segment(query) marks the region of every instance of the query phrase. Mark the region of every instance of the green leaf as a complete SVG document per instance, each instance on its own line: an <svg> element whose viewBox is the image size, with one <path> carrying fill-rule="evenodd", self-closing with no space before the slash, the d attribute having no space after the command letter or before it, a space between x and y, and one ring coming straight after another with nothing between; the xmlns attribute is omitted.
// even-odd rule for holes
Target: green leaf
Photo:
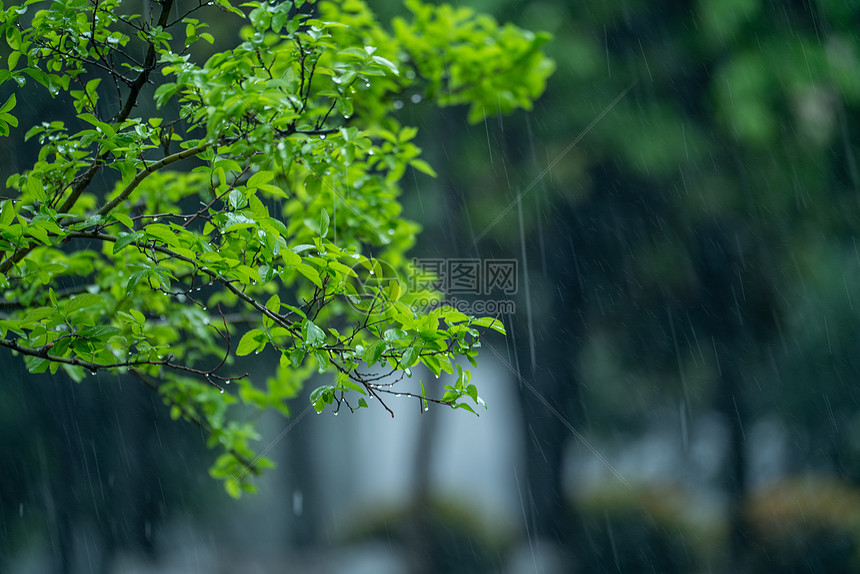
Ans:
<svg viewBox="0 0 860 574"><path fill-rule="evenodd" d="M482 318L475 319L471 321L471 325L481 327L486 327L495 330L503 335L507 335L503 325L503 324L500 320L490 317L480 317Z"/></svg>
<svg viewBox="0 0 860 574"><path fill-rule="evenodd" d="M84 113L82 114L78 114L78 118L96 127L106 138L112 138L116 136L116 132L112 126L100 120L90 113ZM0 113L2 113L2 109L0 109Z"/></svg>
<svg viewBox="0 0 860 574"><path fill-rule="evenodd" d="M2 209L0 212L0 225L6 226L12 223L16 215L14 203L11 199L8 199L3 202Z"/></svg>
<svg viewBox="0 0 860 574"><path fill-rule="evenodd" d="M242 336L236 348L236 356L244 356L249 354L252 352L260 350L265 346L266 336L262 330L258 329L251 329Z"/></svg>
<svg viewBox="0 0 860 574"><path fill-rule="evenodd" d="M305 344L311 347L317 347L321 345L325 342L325 334L323 330L311 321L306 319L302 324L302 333Z"/></svg>
<svg viewBox="0 0 860 574"><path fill-rule="evenodd" d="M158 239L169 246L179 246L179 241L173 229L172 229L167 225L156 223L147 225L143 230L148 238Z"/></svg>
<svg viewBox="0 0 860 574"><path fill-rule="evenodd" d="M143 238L143 232L132 232L130 233L121 233L117 234L117 239L113 246L112 253L116 254L131 244Z"/></svg>
<svg viewBox="0 0 860 574"><path fill-rule="evenodd" d="M274 179L274 173L270 171L258 171L249 178L247 182L247 188L256 188L261 185L265 184Z"/></svg>
<svg viewBox="0 0 860 574"><path fill-rule="evenodd" d="M278 294L273 294L269 299L266 304L266 308L274 313L278 314L280 311L280 307L281 303Z"/></svg>
<svg viewBox="0 0 860 574"><path fill-rule="evenodd" d="M469 405L467 403L461 402L454 405L455 410L456 409L461 409L466 410L477 416L479 416L477 412Z"/></svg>
<svg viewBox="0 0 860 574"><path fill-rule="evenodd" d="M21 52L17 51L14 51L9 54L8 59L8 70L14 70L21 55Z"/></svg>
<svg viewBox="0 0 860 574"><path fill-rule="evenodd" d="M13 92L9 97L0 107L0 113L7 113L11 111L16 105L17 101L16 95Z"/></svg>
<svg viewBox="0 0 860 574"><path fill-rule="evenodd" d="M363 395L367 395L367 392L364 386L359 385L347 377L338 377L338 385L346 389L353 390Z"/></svg>
<svg viewBox="0 0 860 574"><path fill-rule="evenodd" d="M383 340L377 340L368 348L363 357L364 360L368 366L372 366L377 363L387 348L386 342Z"/></svg>
<svg viewBox="0 0 860 574"><path fill-rule="evenodd" d="M315 174L311 174L306 178L305 183L306 190L308 195L312 197L316 197L319 193L321 189L322 183L322 178Z"/></svg>
<svg viewBox="0 0 860 574"><path fill-rule="evenodd" d="M301 365L306 355L306 351L303 349L297 347L292 349L291 348L289 355L290 363L294 369L298 369Z"/></svg>
<svg viewBox="0 0 860 574"><path fill-rule="evenodd" d="M432 177L437 177L437 174L430 164L425 161L417 158L410 161L410 165L417 170L422 172Z"/></svg>
<svg viewBox="0 0 860 574"><path fill-rule="evenodd" d="M330 220L329 216L326 210L322 210L320 213L319 233L321 237L326 237L328 231Z"/></svg>
<svg viewBox="0 0 860 574"><path fill-rule="evenodd" d="M325 373L328 367L329 363L328 357L326 353L316 349L313 353L317 364L317 373L321 374Z"/></svg>
<svg viewBox="0 0 860 574"><path fill-rule="evenodd" d="M132 219L127 215L122 213L112 212L111 215L114 219L129 229L133 230L134 226Z"/></svg>
<svg viewBox="0 0 860 574"><path fill-rule="evenodd" d="M326 405L331 403L332 397L332 393L335 388L331 385L325 385L317 388L312 391L309 398L314 407L315 411L319 413L323 411Z"/></svg>
<svg viewBox="0 0 860 574"><path fill-rule="evenodd" d="M378 64L380 64L389 70L395 75L399 75L399 71L397 67L394 63L387 59L380 56L372 55L372 60Z"/></svg>
<svg viewBox="0 0 860 574"><path fill-rule="evenodd" d="M300 264L302 260L300 256L291 250L286 250L281 253L284 260L284 264L290 266L295 266Z"/></svg>
<svg viewBox="0 0 860 574"><path fill-rule="evenodd" d="M436 356L432 355L425 355L421 357L421 361L427 366L436 377L439 377L441 373L441 364L439 360Z"/></svg>
<svg viewBox="0 0 860 574"><path fill-rule="evenodd" d="M70 298L65 305L65 313L68 315L84 309L90 307L100 304L104 302L104 297L100 295L89 293L81 293Z"/></svg>
<svg viewBox="0 0 860 574"><path fill-rule="evenodd" d="M304 263L300 263L295 266L296 270L308 279L318 287L322 289L322 281L318 271L309 265Z"/></svg>
<svg viewBox="0 0 860 574"><path fill-rule="evenodd" d="M410 367L416 364L418 360L419 356L419 351L415 347L410 347L404 351L401 361L401 367L404 368Z"/></svg>
<svg viewBox="0 0 860 574"><path fill-rule="evenodd" d="M78 331L78 336L90 339L100 339L105 340L111 336L121 332L120 328L108 325L96 325L83 328Z"/></svg>

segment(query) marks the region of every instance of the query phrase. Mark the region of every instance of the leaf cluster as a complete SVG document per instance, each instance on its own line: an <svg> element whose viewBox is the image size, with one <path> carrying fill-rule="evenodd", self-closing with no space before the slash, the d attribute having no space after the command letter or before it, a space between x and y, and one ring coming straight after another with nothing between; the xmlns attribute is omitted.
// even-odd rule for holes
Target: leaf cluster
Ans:
<svg viewBox="0 0 860 574"><path fill-rule="evenodd" d="M211 472L235 495L252 488L248 478L269 464L249 446L258 437L246 413L269 408L289 415L289 404L312 374L330 374L333 380L310 393L312 408L361 408L375 398L393 415L383 397L395 394L471 410L463 401L483 404L456 358L474 361L485 329L503 330L497 319L469 317L452 308L417 309L407 288L405 255L419 227L401 216L399 181L409 167L434 176L413 140L417 129L399 123L394 103L405 94L421 92L441 105L469 103L473 121L491 101L507 112L529 104L541 92L552 63L538 50L545 38L467 12L409 2L415 21L397 20L389 33L363 3L351 0L314 6L300 2L199 2L177 18L173 0L162 0L158 15L129 14L117 0L32 0L0 10L0 32L10 51L0 75L15 91L0 108L0 135L17 128L15 93L41 86L51 98L63 94L74 110L29 127L23 137L37 140L41 149L29 168L8 178L0 212L0 345L23 356L30 373L63 370L77 382L101 370L131 374L157 390L175 417L198 423L222 452ZM205 27L218 11L243 23L237 45L204 58L198 44L215 42ZM251 382L245 357L264 352L277 358L275 373L262 385ZM419 363L436 375L458 373L456 383L443 389L408 382ZM445 39L435 36L442 25L452 33L447 66L439 59ZM224 393L233 381L237 392Z"/></svg>

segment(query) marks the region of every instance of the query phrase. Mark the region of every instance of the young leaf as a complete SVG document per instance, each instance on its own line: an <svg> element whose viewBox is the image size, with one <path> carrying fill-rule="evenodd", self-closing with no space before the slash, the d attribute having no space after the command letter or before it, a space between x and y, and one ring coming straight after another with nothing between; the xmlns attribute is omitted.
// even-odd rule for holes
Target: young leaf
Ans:
<svg viewBox="0 0 860 574"><path fill-rule="evenodd" d="M244 334L240 340L236 348L236 356L243 356L255 351L262 349L265 345L265 335L261 329L251 329Z"/></svg>

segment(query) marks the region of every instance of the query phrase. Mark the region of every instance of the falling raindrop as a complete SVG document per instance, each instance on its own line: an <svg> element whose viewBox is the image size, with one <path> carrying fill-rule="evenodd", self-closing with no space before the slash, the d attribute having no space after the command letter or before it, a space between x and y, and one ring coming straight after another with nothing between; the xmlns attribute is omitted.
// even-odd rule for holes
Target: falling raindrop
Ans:
<svg viewBox="0 0 860 574"><path fill-rule="evenodd" d="M400 100L395 100L393 104L393 106L395 110L399 110L403 108L404 105L402 101Z"/></svg>
<svg viewBox="0 0 860 574"><path fill-rule="evenodd" d="M417 104L421 102L422 98L419 94L413 94L410 99L413 104Z"/></svg>

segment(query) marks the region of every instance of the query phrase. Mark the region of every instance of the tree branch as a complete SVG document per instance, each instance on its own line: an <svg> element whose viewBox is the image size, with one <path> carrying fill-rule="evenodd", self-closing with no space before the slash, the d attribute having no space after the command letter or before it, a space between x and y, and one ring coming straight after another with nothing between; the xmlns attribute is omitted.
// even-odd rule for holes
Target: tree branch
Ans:
<svg viewBox="0 0 860 574"><path fill-rule="evenodd" d="M207 268L199 266L198 262L161 245L147 243L143 241L133 241L128 245L133 245L143 250L151 249L192 265L203 273L222 284L240 299L279 325L289 330L296 325L296 321L270 310L261 303L234 285L233 281ZM77 231L69 233L66 237L73 238L93 239L111 242L116 242L118 238L106 233L97 232Z"/></svg>
<svg viewBox="0 0 860 574"><path fill-rule="evenodd" d="M130 114L136 102L142 88L147 82L151 73L155 68L156 49L155 44L150 43L148 49L143 69L131 85L129 95L123 108L114 119L115 123L124 121ZM68 213L75 204L81 195L104 165L103 159L108 151L96 158L87 170L73 186L70 194L58 209L59 213ZM21 261L30 252L31 248L17 249L8 257L0 263L0 274L5 274L17 263ZM161 12L157 26L164 27L168 20L169 13L175 0L163 0ZM108 212L117 205L113 205L106 211Z"/></svg>
<svg viewBox="0 0 860 574"><path fill-rule="evenodd" d="M196 155L208 149L215 142L204 142L196 146L168 156L156 162L151 164L139 172L135 177L117 197L107 203L98 210L97 214L102 215L106 215L129 197L130 195L144 179L156 171L176 162Z"/></svg>
<svg viewBox="0 0 860 574"><path fill-rule="evenodd" d="M137 101L138 96L144 85L148 82L149 76L155 68L156 60L156 47L154 43L149 44L142 71L131 85L129 94L123 107L114 119L114 122L122 122L129 116ZM163 28L167 26L170 11L174 3L174 0L163 0L162 7L157 26Z"/></svg>
<svg viewBox="0 0 860 574"><path fill-rule="evenodd" d="M50 354L49 351L53 346L53 342L38 348L27 347L19 344L14 340L4 338L0 338L0 346L8 348L21 354L45 359L53 362L82 367L94 372L101 369L126 368L148 365L169 365L170 357L164 360L158 361L141 360L139 361L125 361L120 363L108 364L99 364L84 360L77 357L62 357Z"/></svg>

